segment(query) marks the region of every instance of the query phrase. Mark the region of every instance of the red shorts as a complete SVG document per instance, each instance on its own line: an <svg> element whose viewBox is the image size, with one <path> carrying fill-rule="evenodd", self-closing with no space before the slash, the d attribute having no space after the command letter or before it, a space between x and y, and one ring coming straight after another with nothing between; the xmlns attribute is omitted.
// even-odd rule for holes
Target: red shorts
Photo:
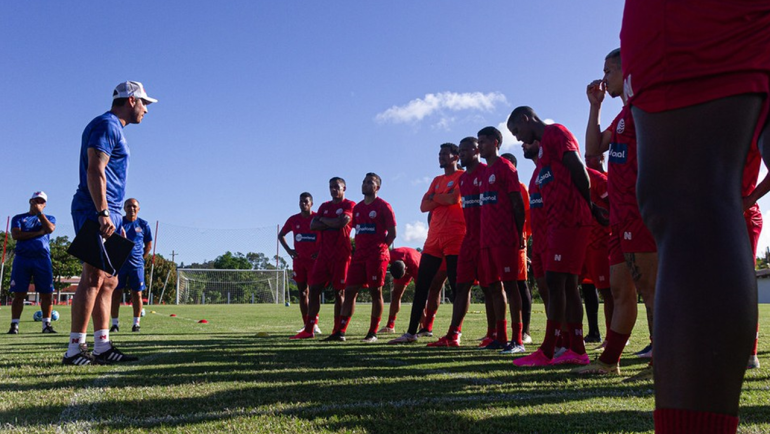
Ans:
<svg viewBox="0 0 770 434"><path fill-rule="evenodd" d="M516 280L518 275L518 259L519 257L518 248L513 246L494 246L496 247L482 248L480 252L480 261L481 267L479 280L482 286L488 286L493 283L502 281L504 282Z"/></svg>
<svg viewBox="0 0 770 434"><path fill-rule="evenodd" d="M433 236L429 233L428 238L425 243L421 254L426 254L440 258L451 255L459 255L464 237L464 232L459 234L441 234Z"/></svg>
<svg viewBox="0 0 770 434"><path fill-rule="evenodd" d="M609 244L609 264L612 266L625 262L624 253L648 253L657 252L655 240L641 219L632 219L618 225L612 225Z"/></svg>
<svg viewBox="0 0 770 434"><path fill-rule="evenodd" d="M456 276L456 281L458 284L463 283L472 283L478 280L480 276L480 248L477 246L466 246L464 243L463 247L458 256Z"/></svg>
<svg viewBox="0 0 770 434"><path fill-rule="evenodd" d="M527 247L519 250L518 270L517 281L527 281Z"/></svg>
<svg viewBox="0 0 770 434"><path fill-rule="evenodd" d="M293 280L297 283L307 283L309 275L311 274L315 263L315 259L311 258L300 258L298 257L293 259Z"/></svg>
<svg viewBox="0 0 770 434"><path fill-rule="evenodd" d="M547 239L546 250L544 257L544 267L546 271L571 274L580 275L584 264L586 249L591 230L591 226L580 226L565 228L549 228Z"/></svg>
<svg viewBox="0 0 770 434"><path fill-rule="evenodd" d="M377 252L363 256L354 254L353 258L348 269L346 281L346 286L357 286L382 287L385 282L385 277L390 258L389 252L387 249L381 252Z"/></svg>
<svg viewBox="0 0 770 434"><path fill-rule="evenodd" d="M762 214L759 208L758 204L754 204L751 208L744 212L744 216L746 223L754 257L756 257L758 244L759 239L763 224Z"/></svg>
<svg viewBox="0 0 770 434"><path fill-rule="evenodd" d="M330 285L337 291L344 290L346 278L350 261L349 257L345 260L341 260L331 259L324 255L319 255L317 259L308 280L308 284L312 286L317 285L321 285L325 286Z"/></svg>
<svg viewBox="0 0 770 434"><path fill-rule="evenodd" d="M609 270L610 272L609 257L609 252L607 248L603 249L597 249L589 247L586 251L585 266L585 271L583 275L591 281L597 289L605 289L610 287Z"/></svg>
<svg viewBox="0 0 770 434"><path fill-rule="evenodd" d="M770 89L770 3L763 1L743 0L626 0L621 33L622 60L625 82L625 91L630 103L648 112L658 112L681 108L740 94L759 93L767 95Z"/></svg>

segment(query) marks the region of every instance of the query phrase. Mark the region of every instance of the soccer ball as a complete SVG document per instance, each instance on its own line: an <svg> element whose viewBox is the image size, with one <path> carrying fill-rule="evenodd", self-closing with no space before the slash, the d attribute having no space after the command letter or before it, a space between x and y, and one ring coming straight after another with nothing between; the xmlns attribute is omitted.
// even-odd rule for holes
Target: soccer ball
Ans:
<svg viewBox="0 0 770 434"><path fill-rule="evenodd" d="M54 310L52 312L52 321L56 321L59 320L59 315L58 311Z"/></svg>
<svg viewBox="0 0 770 434"><path fill-rule="evenodd" d="M144 307L141 311L141 312L140 316L143 317L146 315L146 314Z"/></svg>
<svg viewBox="0 0 770 434"><path fill-rule="evenodd" d="M41 310L39 310L33 314L33 320L36 322L41 322L43 318L43 314Z"/></svg>

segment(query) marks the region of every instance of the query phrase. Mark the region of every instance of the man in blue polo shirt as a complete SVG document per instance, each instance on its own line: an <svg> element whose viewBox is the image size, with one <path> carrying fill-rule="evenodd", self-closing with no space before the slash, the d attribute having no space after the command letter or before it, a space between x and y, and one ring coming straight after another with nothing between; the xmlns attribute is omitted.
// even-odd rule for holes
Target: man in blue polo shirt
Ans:
<svg viewBox="0 0 770 434"><path fill-rule="evenodd" d="M99 223L101 236L108 239L122 223L121 207L124 199L127 171L130 152L122 129L129 124L139 124L147 112L147 105L158 101L149 97L140 82L128 81L117 85L113 92L113 100L111 110L89 122L83 133L80 153L79 184L73 199L71 208L75 230L79 231L87 219ZM66 365L83 365L135 361L139 358L125 355L114 347L109 338L110 313L113 291L117 285L117 278L84 262L82 276L73 300L71 329L69 345L62 362ZM93 355L89 352L86 343L86 334L90 317L94 323L94 342Z"/></svg>
<svg viewBox="0 0 770 434"><path fill-rule="evenodd" d="M50 234L55 230L56 220L54 216L42 214L47 202L47 195L43 191L34 192L29 201L30 207L29 212L13 216L11 234L16 243L9 291L14 294L11 327L7 334L19 334L19 322L27 296L31 278L34 278L34 286L40 297L41 307L43 314L43 333L56 333L51 325L53 285L53 276L49 245Z"/></svg>
<svg viewBox="0 0 770 434"><path fill-rule="evenodd" d="M152 248L152 235L149 223L145 220L137 217L140 207L137 199L131 198L125 201L124 207L125 215L122 220L121 228L125 233L126 238L134 242L134 247L129 257L123 265L118 274L118 284L113 294L111 311L112 325L109 332L119 332L119 315L120 303L124 288L130 288L133 311L133 321L132 332L140 332L140 323L142 307L142 292L145 288L145 275L144 262Z"/></svg>

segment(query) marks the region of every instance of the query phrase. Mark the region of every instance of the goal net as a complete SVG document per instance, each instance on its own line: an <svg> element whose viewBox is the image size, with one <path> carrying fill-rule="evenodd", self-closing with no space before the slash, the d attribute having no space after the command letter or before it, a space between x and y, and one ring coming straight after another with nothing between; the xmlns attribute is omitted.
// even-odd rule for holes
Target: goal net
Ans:
<svg viewBox="0 0 770 434"><path fill-rule="evenodd" d="M193 269L177 268L177 283L176 300L177 304L235 304L268 303L284 304L286 299L287 280L286 269L260 270Z"/></svg>

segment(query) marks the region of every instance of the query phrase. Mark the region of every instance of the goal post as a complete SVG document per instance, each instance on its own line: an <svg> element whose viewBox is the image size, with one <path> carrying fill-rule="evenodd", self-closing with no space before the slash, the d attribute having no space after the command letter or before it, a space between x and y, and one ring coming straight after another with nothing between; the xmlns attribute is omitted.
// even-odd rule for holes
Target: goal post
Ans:
<svg viewBox="0 0 770 434"><path fill-rule="evenodd" d="M282 304L286 302L287 277L285 269L252 270L236 269L199 269L177 268L177 281L176 304L243 304L266 303Z"/></svg>

